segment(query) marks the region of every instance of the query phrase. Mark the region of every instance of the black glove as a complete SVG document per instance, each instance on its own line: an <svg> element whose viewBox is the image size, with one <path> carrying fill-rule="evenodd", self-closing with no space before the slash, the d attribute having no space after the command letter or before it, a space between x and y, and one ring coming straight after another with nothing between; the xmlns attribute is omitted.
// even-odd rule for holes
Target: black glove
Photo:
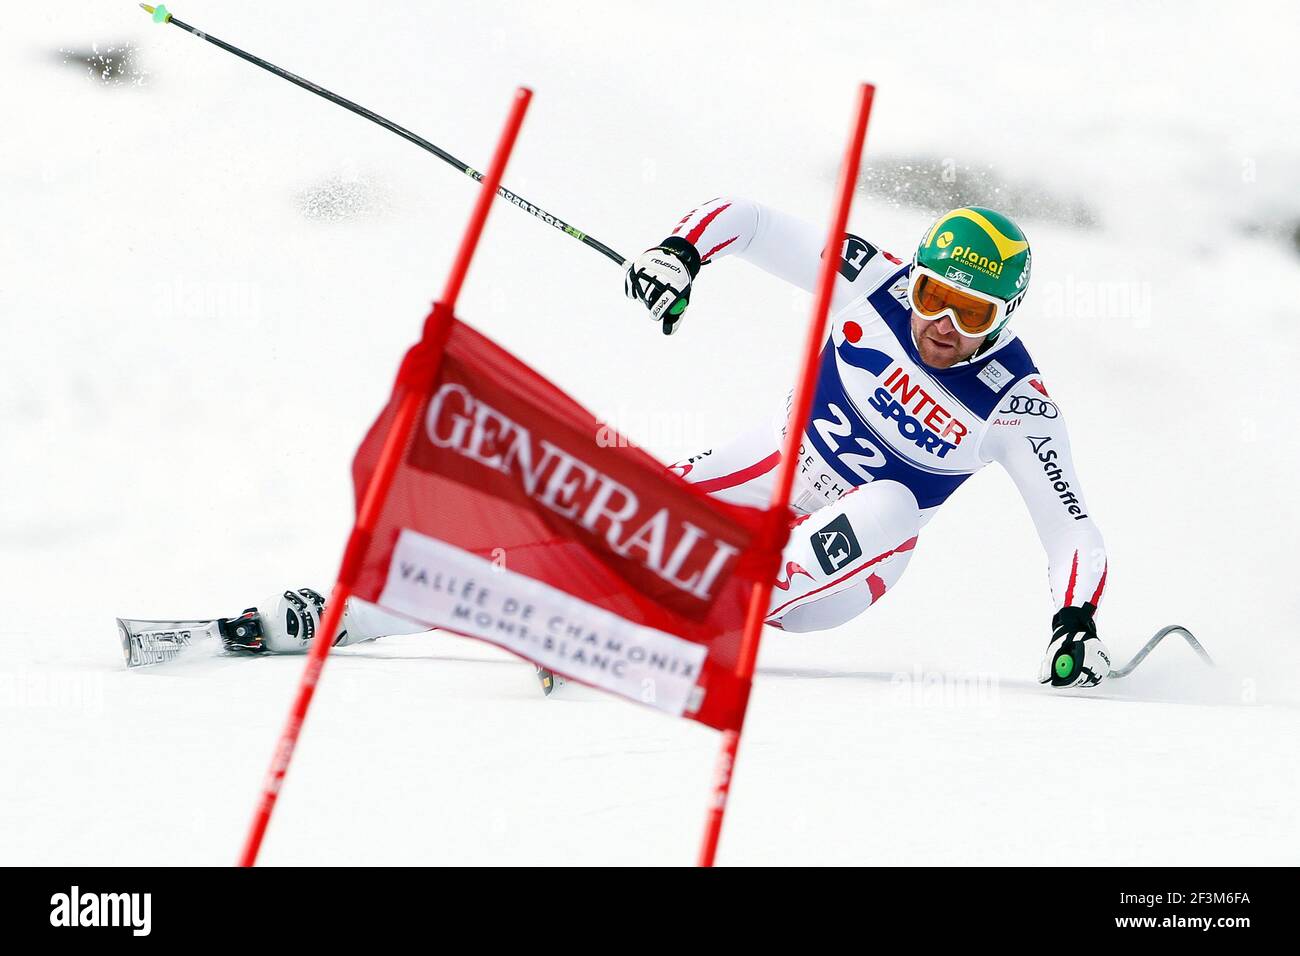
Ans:
<svg viewBox="0 0 1300 956"><path fill-rule="evenodd" d="M625 275L625 292L628 297L643 302L654 320L662 322L662 332L667 335L676 331L689 301L692 281L699 271L701 264L699 252L691 243L678 236L669 236L660 245L645 251L632 262Z"/></svg>
<svg viewBox="0 0 1300 956"><path fill-rule="evenodd" d="M1109 655L1099 638L1093 618L1096 607L1089 602L1080 606L1062 607L1052 618L1053 633L1040 672L1040 682L1055 687L1090 686L1096 685L1109 674L1111 668Z"/></svg>

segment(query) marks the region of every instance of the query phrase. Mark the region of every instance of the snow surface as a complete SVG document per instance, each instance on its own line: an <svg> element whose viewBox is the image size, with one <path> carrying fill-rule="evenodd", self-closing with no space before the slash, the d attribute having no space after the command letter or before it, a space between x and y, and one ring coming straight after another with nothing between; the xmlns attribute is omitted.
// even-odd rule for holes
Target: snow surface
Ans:
<svg viewBox="0 0 1300 956"><path fill-rule="evenodd" d="M866 155L889 170L912 161L996 172L987 204L1025 195L1036 277L1018 326L1070 418L1077 459L1113 559L1101 632L1121 660L1165 622L1190 625L1221 664L1211 673L1184 647L1164 644L1134 677L1092 693L1050 694L1033 683L1050 612L1040 547L1010 482L994 468L973 479L929 526L898 592L856 623L825 635L766 635L720 863L1296 864L1300 720L1295 473L1300 463L1288 399L1298 350L1300 179L1294 4L1141 4L659 4L651 37L640 5L386 3L380 11L321 3L178 0L178 16L388 115L482 168L517 82L537 92L506 183L626 254L645 247L694 202L732 191L824 222L857 80L880 85ZM288 584L328 588L350 519L349 461L446 271L474 192L467 180L401 140L173 28L154 27L132 2L68 0L7 10L0 49L0 741L0 864L226 864L234 860L302 661L207 659L131 674L122 667L112 618L227 615ZM718 735L586 689L545 701L527 665L481 643L416 635L343 651L330 663L264 850L264 863L690 863L694 858ZM461 314L669 461L741 429L790 384L809 301L740 263L717 266L700 285L683 333L668 340L623 299L617 268L504 204L495 210L463 296ZM875 191L854 206L853 229L905 254L932 213Z"/></svg>

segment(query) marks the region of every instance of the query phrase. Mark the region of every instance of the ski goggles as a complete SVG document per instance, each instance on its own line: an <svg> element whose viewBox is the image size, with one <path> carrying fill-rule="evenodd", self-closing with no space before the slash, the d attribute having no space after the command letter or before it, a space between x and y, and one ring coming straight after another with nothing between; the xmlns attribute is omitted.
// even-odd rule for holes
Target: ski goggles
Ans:
<svg viewBox="0 0 1300 956"><path fill-rule="evenodd" d="M971 289L960 287L929 269L916 264L912 269L909 280L909 297L913 308L922 319L934 321L948 314L959 334L976 338L987 335L996 327L1000 327L1020 297L1010 303Z"/></svg>

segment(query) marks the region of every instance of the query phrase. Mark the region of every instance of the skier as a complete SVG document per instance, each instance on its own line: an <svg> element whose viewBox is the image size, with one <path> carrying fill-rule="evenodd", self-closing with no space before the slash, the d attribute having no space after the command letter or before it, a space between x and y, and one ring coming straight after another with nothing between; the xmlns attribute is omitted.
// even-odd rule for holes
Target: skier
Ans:
<svg viewBox="0 0 1300 956"><path fill-rule="evenodd" d="M1023 343L1007 326L1028 290L1031 255L1024 233L1008 217L987 208L966 207L949 211L927 229L909 264L856 235L846 235L840 248L837 280L812 414L803 433L792 500L792 531L773 590L766 623L793 633L823 630L849 622L883 597L901 577L928 519L970 475L994 460L1006 469L1023 497L1047 554L1049 582L1055 610L1039 680L1055 687L1094 686L1110 673L1110 659L1097 634L1095 616L1106 583L1107 561L1102 538L1085 504L1061 413ZM734 255L812 293L824 251L815 227L742 198L717 198L686 213L668 237L636 258L625 274L625 294L644 305L666 335L679 329L702 266ZM774 414L730 441L671 467L688 481L724 501L766 508L778 470L791 397ZM201 623L231 651L305 652L320 625L324 600L313 590L286 592L237 618ZM336 646L412 631L411 622L360 602L348 603ZM543 688L549 695L558 678L539 667Z"/></svg>
<svg viewBox="0 0 1300 956"><path fill-rule="evenodd" d="M801 437L799 469L790 504L796 516L766 622L789 631L814 631L842 625L873 605L898 581L929 518L969 476L993 460L1005 467L1026 503L1048 557L1049 582L1056 610L1039 681L1058 687L1095 685L1109 674L1110 658L1096 633L1095 614L1105 586L1107 561L1102 538L1084 502L1060 408L1050 396L1025 346L1007 326L1027 292L1032 254L1024 234L1008 217L987 208L952 209L927 228L909 264L858 236L846 235L840 250L825 250L840 260L811 418ZM815 288L823 251L818 230L784 214L740 198L717 198L686 213L666 239L637 258L624 278L626 295L644 304L666 335L679 329L702 266L731 255L741 258L808 292ZM726 501L765 508L773 488L788 419L788 403L777 415L727 442L673 467L691 483Z"/></svg>

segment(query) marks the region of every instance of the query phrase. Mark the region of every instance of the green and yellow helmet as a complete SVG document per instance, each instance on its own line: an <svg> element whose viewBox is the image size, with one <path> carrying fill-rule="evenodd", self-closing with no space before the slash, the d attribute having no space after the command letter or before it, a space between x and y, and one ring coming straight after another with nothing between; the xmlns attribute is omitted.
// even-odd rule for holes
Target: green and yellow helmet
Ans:
<svg viewBox="0 0 1300 956"><path fill-rule="evenodd" d="M1029 280L1031 256L1029 244L1022 230L1009 217L990 209L972 206L954 209L941 216L926 232L914 256L913 271L925 270L953 287L969 291L1002 304L995 324L987 333L991 341L1004 328L1026 292Z"/></svg>

